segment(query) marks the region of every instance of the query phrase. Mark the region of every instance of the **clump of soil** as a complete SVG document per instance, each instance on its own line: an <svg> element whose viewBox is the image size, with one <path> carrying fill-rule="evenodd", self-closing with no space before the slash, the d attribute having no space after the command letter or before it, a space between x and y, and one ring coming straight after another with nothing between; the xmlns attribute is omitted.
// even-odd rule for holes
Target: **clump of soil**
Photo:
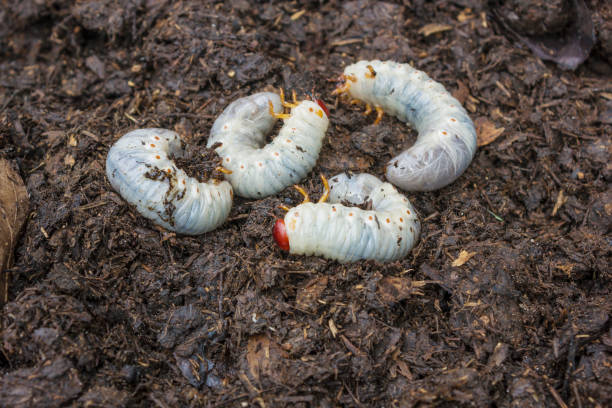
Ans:
<svg viewBox="0 0 612 408"><path fill-rule="evenodd" d="M169 157L174 161L178 168L182 169L188 176L196 179L200 182L206 182L213 178L223 180L223 173L221 169L222 162L215 150L221 144L219 143L208 148L204 146L192 145L186 145L184 149L184 153L183 157Z"/></svg>

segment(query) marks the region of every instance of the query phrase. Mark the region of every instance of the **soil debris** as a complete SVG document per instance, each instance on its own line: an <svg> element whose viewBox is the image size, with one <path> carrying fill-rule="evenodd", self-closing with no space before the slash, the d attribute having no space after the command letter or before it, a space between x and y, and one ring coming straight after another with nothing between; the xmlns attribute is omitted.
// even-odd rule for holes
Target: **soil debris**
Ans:
<svg viewBox="0 0 612 408"><path fill-rule="evenodd" d="M493 406L612 406L611 296L612 190L610 98L609 20L609 1L586 0L598 39L588 59L573 70L563 70L504 36L495 24L489 2L437 1L223 2L184 0L28 1L0 5L0 157L16 164L31 199L21 238L16 240L8 298L0 316L0 406L264 406L268 407ZM314 90L332 109L331 124L316 167L300 184L315 197L322 187L318 177L351 170L383 177L387 161L415 141L415 131L387 114L376 127L360 107L335 102L331 92L344 66L364 58L410 62L459 97L472 118L493 124L469 168L456 182L439 191L406 195L419 211L423 229L419 243L405 259L383 265L372 261L345 264L280 252L270 235L275 219L284 215L279 205L294 206L303 200L293 188L259 201L236 198L228 221L215 231L193 238L163 231L137 214L110 186L104 175L105 159L112 142L133 128L158 127L175 130L183 137L194 160L180 164L188 170L200 160L212 122L231 101L254 92L282 88L304 95ZM505 1L504 19L515 4L523 36L539 35L538 28L556 32L576 18L561 1L548 2ZM426 36L417 32L431 23L451 26ZM452 264L463 251L478 254L457 267ZM203 175L219 164L213 158Z"/></svg>

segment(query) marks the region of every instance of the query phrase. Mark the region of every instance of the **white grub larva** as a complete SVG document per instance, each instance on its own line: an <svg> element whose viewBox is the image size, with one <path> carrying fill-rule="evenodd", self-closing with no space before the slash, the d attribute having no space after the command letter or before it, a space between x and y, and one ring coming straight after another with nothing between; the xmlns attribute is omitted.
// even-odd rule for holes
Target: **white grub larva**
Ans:
<svg viewBox="0 0 612 408"><path fill-rule="evenodd" d="M316 163L329 122L329 113L322 100L307 101L286 103L283 96L268 92L262 92L233 101L217 119L212 127L207 147L220 143L216 151L222 158L224 167L233 173L225 175L237 195L248 198L259 198L274 194L303 179ZM277 118L283 119L284 123L278 134L270 143L266 144L266 136L273 128ZM292 108L290 114L282 114L284 106Z"/></svg>
<svg viewBox="0 0 612 408"><path fill-rule="evenodd" d="M405 257L417 241L420 231L420 224L416 213L407 198L398 192L395 187L369 174L348 175L343 173L331 178L328 190L326 180L322 176L326 191L317 204L311 203L305 194L305 202L289 210L283 219L277 220L273 230L273 236L279 247L293 254L316 255L342 262L351 262L366 259L371 259L383 262L401 259ZM360 206L365 205L367 209L340 204L347 203ZM328 202L325 202L328 193Z"/></svg>
<svg viewBox="0 0 612 408"><path fill-rule="evenodd" d="M376 123L380 120L383 111L413 126L418 132L418 138L413 146L392 159L387 165L386 177L390 182L406 191L431 191L446 186L458 178L469 165L476 151L476 134L474 126L466 111L456 99L449 94L441 84L430 79L424 72L414 69L410 65L393 62L394 61L360 61L345 68L342 79L346 82L333 92L339 94L346 93L352 98L360 100L376 108L378 115Z"/></svg>
<svg viewBox="0 0 612 408"><path fill-rule="evenodd" d="M211 180L205 183L199 182L194 178L188 177L182 169L178 168L170 157L184 157L184 144L177 133L165 129L150 128L131 131L116 141L109 151L106 163L106 174L113 188L128 202L134 205L140 214L166 229L183 234L196 235L215 229L225 221L231 209L233 193L231 185L225 181Z"/></svg>

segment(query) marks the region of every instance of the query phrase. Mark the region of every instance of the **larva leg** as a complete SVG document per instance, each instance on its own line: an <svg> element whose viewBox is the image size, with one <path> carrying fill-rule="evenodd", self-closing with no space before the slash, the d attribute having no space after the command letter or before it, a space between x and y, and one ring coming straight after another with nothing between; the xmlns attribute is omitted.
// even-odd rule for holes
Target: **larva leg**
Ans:
<svg viewBox="0 0 612 408"><path fill-rule="evenodd" d="M367 65L366 68L370 71L365 74L366 78L371 79L375 78L376 76L376 72L372 66L373 65Z"/></svg>
<svg viewBox="0 0 612 408"><path fill-rule="evenodd" d="M231 174L234 172L230 170L223 167L224 166L219 166L215 168L217 169L216 170L224 174Z"/></svg>
<svg viewBox="0 0 612 408"><path fill-rule="evenodd" d="M330 191L329 185L328 181L323 174L319 174L322 181L324 189L324 193L323 194L318 201L318 203L323 203L327 201L329 197Z"/></svg>
<svg viewBox="0 0 612 408"><path fill-rule="evenodd" d="M383 109L379 106L375 106L375 109L377 114L376 118L374 122L374 125L378 125L382 119L384 113Z"/></svg>
<svg viewBox="0 0 612 408"><path fill-rule="evenodd" d="M332 95L341 95L349 92L349 91L353 82L357 82L357 78L353 74L345 75L347 74L342 74L339 79L343 82L332 92Z"/></svg>
<svg viewBox="0 0 612 408"><path fill-rule="evenodd" d="M368 103L366 103L366 108L363 114L365 116L367 116L372 112L372 108L370 104Z"/></svg>
<svg viewBox="0 0 612 408"><path fill-rule="evenodd" d="M294 103L290 103L285 100L285 97L283 88L280 88L280 95L281 103L283 106L291 109L297 107L298 103L297 104L297 99L295 91L292 92Z"/></svg>
<svg viewBox="0 0 612 408"><path fill-rule="evenodd" d="M294 187L304 198L302 204L310 202L309 196L307 192L300 186L298 185L294 185Z"/></svg>
<svg viewBox="0 0 612 408"><path fill-rule="evenodd" d="M274 111L274 107L272 101L269 101L269 111L270 115L277 119L287 119L292 115L288 114L282 113L277 113Z"/></svg>

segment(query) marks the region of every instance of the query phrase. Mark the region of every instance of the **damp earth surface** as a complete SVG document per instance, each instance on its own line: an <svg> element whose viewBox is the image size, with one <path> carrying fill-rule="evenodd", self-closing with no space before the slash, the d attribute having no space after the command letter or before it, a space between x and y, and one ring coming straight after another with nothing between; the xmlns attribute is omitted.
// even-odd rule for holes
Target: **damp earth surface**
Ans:
<svg viewBox="0 0 612 408"><path fill-rule="evenodd" d="M30 194L30 212L15 252L6 303L1 306L0 406L105 406L412 407L417 406L612 407L611 245L612 213L612 87L609 49L611 10L603 1L587 1L599 39L588 60L573 71L540 60L492 19L488 1L221 2L150 0L29 0L0 3L0 155L16 164ZM301 184L316 199L321 192L320 172L329 177L347 170L383 176L386 163L415 140L415 132L388 115L376 127L363 108L330 96L345 65L363 59L389 59L410 63L444 85L464 105L477 126L480 146L471 165L457 181L440 191L407 194L423 221L420 242L404 260L383 264L370 261L344 265L315 257L291 256L276 247L271 233L275 220L284 214L279 206L296 206L302 198L292 187L260 201L236 198L228 221L219 229L198 237L179 236L159 228L142 217L113 190L105 177L104 160L113 141L134 128L159 127L175 130L196 150L204 148L213 121L232 100L263 90L296 90L300 98L313 92L331 109L330 126L317 166ZM515 30L534 30L526 21L543 21L556 32L572 16L538 14L535 7L511 22ZM496 16L509 18L509 7L518 1L507 1ZM554 2L559 13L570 13L561 2Z"/></svg>

